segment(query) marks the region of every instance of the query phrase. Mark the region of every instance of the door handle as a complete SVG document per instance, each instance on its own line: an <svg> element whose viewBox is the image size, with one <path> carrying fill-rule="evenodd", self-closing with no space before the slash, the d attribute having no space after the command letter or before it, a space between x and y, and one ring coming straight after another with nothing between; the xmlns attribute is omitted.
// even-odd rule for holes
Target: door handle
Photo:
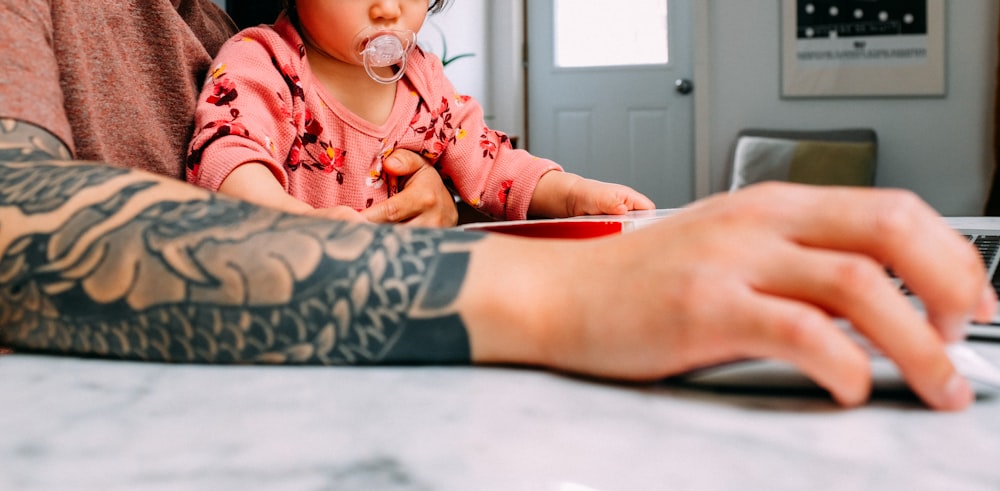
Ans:
<svg viewBox="0 0 1000 491"><path fill-rule="evenodd" d="M691 79L681 78L674 82L675 91L682 95L688 95L693 91L694 87Z"/></svg>

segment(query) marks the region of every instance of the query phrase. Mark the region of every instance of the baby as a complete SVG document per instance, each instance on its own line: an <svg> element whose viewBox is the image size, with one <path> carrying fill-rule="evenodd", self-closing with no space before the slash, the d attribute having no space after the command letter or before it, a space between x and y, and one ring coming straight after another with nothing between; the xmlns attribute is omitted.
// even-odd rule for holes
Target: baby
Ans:
<svg viewBox="0 0 1000 491"><path fill-rule="evenodd" d="M494 218L513 220L534 216L559 217L588 214L623 214L630 210L655 208L648 198L625 186L591 180L563 171L558 164L513 148L507 135L486 127L481 106L470 97L457 94L443 72L440 60L416 46L416 36L428 13L443 10L448 0L287 0L285 11L273 25L245 29L222 47L199 98L194 134L187 161L187 177L190 182L256 203L288 211L362 221L359 211L386 199L398 190L383 169L384 159L397 149L413 150L431 162L467 203Z"/></svg>

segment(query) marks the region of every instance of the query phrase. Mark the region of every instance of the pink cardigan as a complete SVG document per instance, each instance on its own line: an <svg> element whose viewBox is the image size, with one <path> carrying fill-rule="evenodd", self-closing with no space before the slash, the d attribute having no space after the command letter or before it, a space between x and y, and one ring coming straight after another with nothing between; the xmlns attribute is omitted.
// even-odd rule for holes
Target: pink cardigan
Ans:
<svg viewBox="0 0 1000 491"><path fill-rule="evenodd" d="M434 163L444 178L451 180L464 201L493 217L505 219L524 219L537 181L548 170L562 170L556 163L513 149L507 136L486 126L480 104L469 97L457 94L445 76L439 59L416 48L409 59L405 77L398 82L396 99L387 123L377 126L353 114L325 91L310 69L301 38L284 16L272 28L256 27L241 32L222 47L199 98L193 138L187 162L187 180L215 191L230 172L243 163L260 162L267 165L288 193L315 207L346 205L360 210L385 199L395 191L387 188L382 160L397 147L418 152Z"/></svg>

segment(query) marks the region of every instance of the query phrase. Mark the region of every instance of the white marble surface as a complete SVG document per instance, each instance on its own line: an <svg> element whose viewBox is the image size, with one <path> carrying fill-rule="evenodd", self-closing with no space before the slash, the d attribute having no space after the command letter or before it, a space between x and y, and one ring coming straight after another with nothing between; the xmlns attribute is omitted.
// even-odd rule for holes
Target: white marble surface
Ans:
<svg viewBox="0 0 1000 491"><path fill-rule="evenodd" d="M905 393L879 392L867 407L839 410L824 396L802 392L781 394L714 391L666 384L631 386L576 379L539 371L499 368L363 368L229 367L147 364L14 354L0 357L0 490L242 490L255 489L464 490L541 490L564 491L674 489L925 489L1000 490L1000 394L986 394L968 411L952 414L930 412ZM990 347L995 359L1000 359L999 345Z"/></svg>

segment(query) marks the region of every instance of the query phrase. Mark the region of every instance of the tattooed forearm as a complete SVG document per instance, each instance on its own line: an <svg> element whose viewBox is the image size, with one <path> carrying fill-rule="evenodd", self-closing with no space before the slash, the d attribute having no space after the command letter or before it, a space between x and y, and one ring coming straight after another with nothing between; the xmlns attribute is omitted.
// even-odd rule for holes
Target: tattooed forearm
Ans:
<svg viewBox="0 0 1000 491"><path fill-rule="evenodd" d="M469 362L468 336L454 304L466 272L470 244L479 236L461 232L341 223L285 214L226 199L186 185L98 165L65 165L58 163L0 163L0 271L0 342L18 349L131 359L179 362L380 363Z"/></svg>
<svg viewBox="0 0 1000 491"><path fill-rule="evenodd" d="M0 161L15 162L49 159L70 159L70 153L66 146L56 137L47 131L31 124L8 118L0 118Z"/></svg>
<svg viewBox="0 0 1000 491"><path fill-rule="evenodd" d="M89 167L81 168L75 172L63 173L58 170L64 166L57 166L47 162L38 162L22 168L8 166L0 176L0 202L5 206L15 206L28 215L53 211L63 206L78 192L117 175L124 175L128 171L120 169ZM50 176L43 180L36 179L38 175Z"/></svg>

